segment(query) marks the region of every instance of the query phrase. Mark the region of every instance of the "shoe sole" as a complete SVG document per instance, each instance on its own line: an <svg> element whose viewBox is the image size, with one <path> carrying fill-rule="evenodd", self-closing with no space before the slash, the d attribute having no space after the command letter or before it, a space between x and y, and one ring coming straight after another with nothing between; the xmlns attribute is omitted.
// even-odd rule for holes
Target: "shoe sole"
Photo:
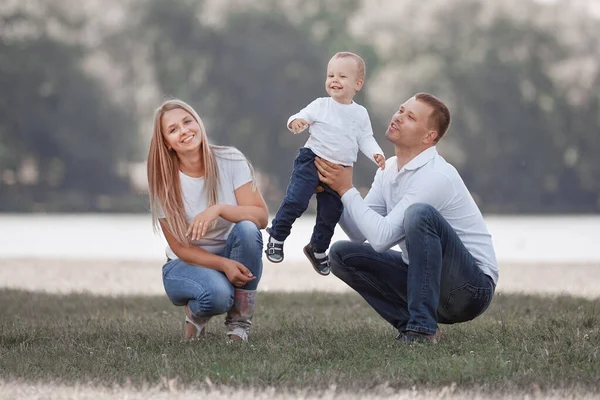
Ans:
<svg viewBox="0 0 600 400"><path fill-rule="evenodd" d="M281 263L284 259L284 257L283 257L279 260L274 260L269 257L269 255L265 254L266 257L270 262L275 263Z"/></svg>
<svg viewBox="0 0 600 400"><path fill-rule="evenodd" d="M322 273L322 272L318 270L312 262L310 255L306 249L306 245L303 249L303 252L313 267L313 268L318 274L322 276L326 276L330 275L331 271L330 270L326 273Z"/></svg>

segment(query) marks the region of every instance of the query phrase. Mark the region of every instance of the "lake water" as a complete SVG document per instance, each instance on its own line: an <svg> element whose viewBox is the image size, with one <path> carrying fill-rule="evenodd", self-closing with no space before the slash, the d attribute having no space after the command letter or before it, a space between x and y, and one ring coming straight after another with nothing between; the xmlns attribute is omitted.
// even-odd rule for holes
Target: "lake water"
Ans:
<svg viewBox="0 0 600 400"><path fill-rule="evenodd" d="M164 260L165 239L153 233L149 215L82 214L74 215L0 214L0 258L101 259L142 260ZM499 262L538 262L600 262L600 215L588 216L487 216L486 220L494 242ZM296 222L285 246L286 260L303 260L302 247L309 241L314 222L314 216L305 216ZM334 236L334 240L347 238L339 227Z"/></svg>

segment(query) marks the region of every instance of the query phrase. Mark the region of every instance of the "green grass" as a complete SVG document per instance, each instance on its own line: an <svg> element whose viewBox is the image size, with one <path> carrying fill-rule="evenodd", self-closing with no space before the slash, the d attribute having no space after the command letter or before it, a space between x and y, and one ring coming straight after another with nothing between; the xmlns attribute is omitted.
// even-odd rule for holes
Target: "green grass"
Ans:
<svg viewBox="0 0 600 400"><path fill-rule="evenodd" d="M395 341L395 332L356 294L309 293L305 294L259 293L250 345L226 344L222 315L209 324L210 335L205 341L181 342L183 310L170 304L166 297L99 297L85 294L57 295L0 289L0 378L68 383L124 384L130 382L136 385L155 384L163 378L177 378L178 382L204 385L208 378L213 384L239 387L301 389L324 389L334 384L347 390L362 391L385 385L395 388L425 387L438 388L456 383L459 388L492 391L526 390L534 385L544 390L576 388L595 391L600 385L600 301L566 297L550 298L530 296L497 296L489 310L481 317L469 323L441 327L444 339L437 345L404 345Z"/></svg>

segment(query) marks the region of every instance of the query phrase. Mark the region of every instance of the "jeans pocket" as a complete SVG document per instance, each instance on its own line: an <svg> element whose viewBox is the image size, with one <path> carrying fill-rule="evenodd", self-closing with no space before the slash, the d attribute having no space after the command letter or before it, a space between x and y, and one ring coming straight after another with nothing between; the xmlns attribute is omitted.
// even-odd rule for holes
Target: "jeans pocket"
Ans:
<svg viewBox="0 0 600 400"><path fill-rule="evenodd" d="M491 287L477 287L465 282L464 285L451 291L448 296L444 304L444 308L447 314L452 317L453 322L462 322L472 320L484 312L487 308L491 301L492 291Z"/></svg>
<svg viewBox="0 0 600 400"><path fill-rule="evenodd" d="M171 260L169 261L163 265L162 270L162 272L163 280L166 276L175 265L177 263L173 262L176 260Z"/></svg>

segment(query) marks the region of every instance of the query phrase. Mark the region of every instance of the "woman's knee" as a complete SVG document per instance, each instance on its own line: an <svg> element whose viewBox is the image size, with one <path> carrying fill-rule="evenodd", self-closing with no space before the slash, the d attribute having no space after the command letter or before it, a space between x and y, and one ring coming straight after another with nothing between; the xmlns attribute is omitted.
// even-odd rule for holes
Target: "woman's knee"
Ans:
<svg viewBox="0 0 600 400"><path fill-rule="evenodd" d="M254 222L248 220L244 220L235 224L232 230L231 234L235 236L236 239L241 241L241 243L246 243L251 245L255 245L261 248L263 243L262 239L262 235L259 229Z"/></svg>

